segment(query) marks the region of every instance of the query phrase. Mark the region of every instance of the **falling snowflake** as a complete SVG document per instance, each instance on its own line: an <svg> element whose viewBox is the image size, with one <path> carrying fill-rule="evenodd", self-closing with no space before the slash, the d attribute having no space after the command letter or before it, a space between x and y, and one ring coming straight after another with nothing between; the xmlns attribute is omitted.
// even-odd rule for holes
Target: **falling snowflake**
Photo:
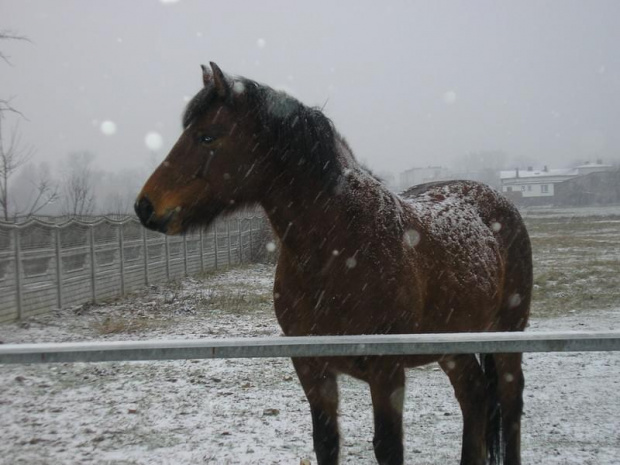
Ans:
<svg viewBox="0 0 620 465"><path fill-rule="evenodd" d="M517 293L510 295L508 303L510 307L510 308L514 308L520 305L521 301L521 296Z"/></svg>
<svg viewBox="0 0 620 465"><path fill-rule="evenodd" d="M275 251L276 249L276 244L273 242L268 242L266 245L266 250L271 253Z"/></svg>
<svg viewBox="0 0 620 465"><path fill-rule="evenodd" d="M444 93L442 98L444 103L448 105L451 105L455 103L457 97L455 92L451 90Z"/></svg>
<svg viewBox="0 0 620 465"><path fill-rule="evenodd" d="M106 120L101 123L100 128L101 132L105 135L113 135L116 133L117 129L117 124L112 121Z"/></svg>
<svg viewBox="0 0 620 465"><path fill-rule="evenodd" d="M242 94L245 90L245 86L243 82L241 81L235 81L233 85L233 92L236 94Z"/></svg>
<svg viewBox="0 0 620 465"><path fill-rule="evenodd" d="M146 134L144 141L148 149L152 151L157 151L162 148L163 143L163 139L161 135L157 132L152 131Z"/></svg>
<svg viewBox="0 0 620 465"><path fill-rule="evenodd" d="M406 245L410 247L414 247L418 245L420 241L421 238L420 233L415 230L412 229L410 230L405 231L404 236L404 241Z"/></svg>
<svg viewBox="0 0 620 465"><path fill-rule="evenodd" d="M258 48L261 49L265 48L266 44L266 43L265 39L261 38L259 38L256 43Z"/></svg>

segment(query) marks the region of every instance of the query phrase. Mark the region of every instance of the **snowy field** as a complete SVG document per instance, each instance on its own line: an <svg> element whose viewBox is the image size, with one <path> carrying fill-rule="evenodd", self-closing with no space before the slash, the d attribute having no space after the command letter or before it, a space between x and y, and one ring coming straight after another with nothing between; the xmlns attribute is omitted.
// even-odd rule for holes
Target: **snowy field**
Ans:
<svg viewBox="0 0 620 465"><path fill-rule="evenodd" d="M10 366L0 366L0 464L299 464L302 458L316 463L312 449L310 415L303 393L288 359L259 359ZM101 306L76 308L21 323L0 326L0 342L9 343L180 338L276 336L280 334L272 309L271 291L273 266L255 265L151 288L139 294ZM525 356L526 387L523 444L523 459L526 464L620 464L620 353L569 353L565 354L531 354ZM552 222L532 221L531 228L537 262L536 274L538 299L528 331L557 330L620 330L620 305L617 270L620 250L618 218L613 214L593 220L586 215L572 217L548 215ZM406 463L427 464L459 463L461 416L448 381L437 365L409 370L405 405ZM375 464L372 448L372 415L368 388L358 381L341 377L341 464ZM573 294L563 280L576 282L584 271L589 273L588 285ZM561 248L548 239L551 231L564 237ZM561 299L563 307L545 313L545 306ZM580 296L584 288L592 294L585 299ZM596 236L595 245L583 241Z"/></svg>
<svg viewBox="0 0 620 465"><path fill-rule="evenodd" d="M519 210L526 219L532 217L545 218L562 217L566 218L587 217L593 217L597 216L602 217L620 216L620 205L613 205L609 206L595 206L579 208L542 206L538 207L524 207Z"/></svg>

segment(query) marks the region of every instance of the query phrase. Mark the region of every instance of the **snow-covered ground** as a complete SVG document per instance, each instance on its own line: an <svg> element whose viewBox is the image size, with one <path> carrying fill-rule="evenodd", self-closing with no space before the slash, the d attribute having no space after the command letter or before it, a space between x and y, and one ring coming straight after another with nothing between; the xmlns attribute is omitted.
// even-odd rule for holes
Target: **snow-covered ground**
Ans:
<svg viewBox="0 0 620 465"><path fill-rule="evenodd" d="M297 464L305 458L316 464L312 448L309 408L288 359L227 360L0 366L0 464ZM259 265L158 287L103 306L78 308L19 324L0 326L0 340L4 343L169 338L230 337L280 335L269 300L274 268ZM568 353L564 354L531 354L525 356L526 385L523 448L524 464L620 464L620 353ZM434 365L409 371L405 412L407 463L428 464L459 463L461 416L446 376ZM375 464L372 449L372 416L368 388L361 382L341 377L341 464ZM599 330L620 329L620 308L532 321L529 331L552 330Z"/></svg>

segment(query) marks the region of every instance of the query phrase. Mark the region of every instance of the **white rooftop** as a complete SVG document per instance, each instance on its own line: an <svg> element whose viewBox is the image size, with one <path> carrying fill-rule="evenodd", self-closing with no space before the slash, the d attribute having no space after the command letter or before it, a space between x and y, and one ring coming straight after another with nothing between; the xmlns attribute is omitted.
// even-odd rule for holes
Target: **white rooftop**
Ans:
<svg viewBox="0 0 620 465"><path fill-rule="evenodd" d="M561 169L536 170L529 171L527 170L518 170L518 178L534 178L557 177L573 177L578 175L578 170L571 168L559 168ZM517 178L517 170L509 170L505 171L500 171L500 179L508 179Z"/></svg>

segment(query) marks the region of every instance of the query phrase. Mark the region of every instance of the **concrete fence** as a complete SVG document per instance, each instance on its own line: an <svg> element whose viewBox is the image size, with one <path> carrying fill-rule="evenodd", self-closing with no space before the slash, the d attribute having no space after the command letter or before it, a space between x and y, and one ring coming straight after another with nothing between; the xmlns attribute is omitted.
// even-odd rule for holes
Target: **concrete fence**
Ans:
<svg viewBox="0 0 620 465"><path fill-rule="evenodd" d="M168 236L145 230L134 217L119 221L105 217L92 222L72 220L62 224L49 223L35 219L22 224L0 223L0 323L42 314L54 309L114 298L147 285L223 267L253 261L264 249L265 233L268 229L266 218L259 216L233 216L219 220L210 229L181 236Z"/></svg>

